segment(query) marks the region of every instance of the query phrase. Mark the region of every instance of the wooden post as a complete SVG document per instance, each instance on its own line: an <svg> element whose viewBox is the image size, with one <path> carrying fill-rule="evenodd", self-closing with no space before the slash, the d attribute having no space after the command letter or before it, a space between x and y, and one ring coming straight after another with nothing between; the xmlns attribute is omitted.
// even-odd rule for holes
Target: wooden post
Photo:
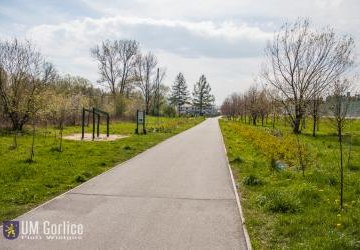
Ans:
<svg viewBox="0 0 360 250"><path fill-rule="evenodd" d="M82 141L84 138L84 133L85 119L85 108L83 108L82 111Z"/></svg>
<svg viewBox="0 0 360 250"><path fill-rule="evenodd" d="M93 125L92 136L92 140L96 139L95 138L95 108L92 109L93 121Z"/></svg>
<svg viewBox="0 0 360 250"><path fill-rule="evenodd" d="M99 137L100 133L100 114L97 114L97 137Z"/></svg>
<svg viewBox="0 0 360 250"><path fill-rule="evenodd" d="M107 113L107 137L109 137L109 116Z"/></svg>

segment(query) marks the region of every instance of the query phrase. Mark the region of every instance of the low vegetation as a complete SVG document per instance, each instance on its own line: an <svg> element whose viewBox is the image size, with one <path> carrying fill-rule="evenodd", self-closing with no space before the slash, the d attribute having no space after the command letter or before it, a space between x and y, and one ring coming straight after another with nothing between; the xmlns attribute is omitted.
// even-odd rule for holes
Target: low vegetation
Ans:
<svg viewBox="0 0 360 250"><path fill-rule="evenodd" d="M237 120L219 120L228 152L229 161L232 167L238 186L247 226L254 249L360 249L360 181L360 120L349 121L345 129L348 133L344 135L344 154L345 158L344 175L344 204L342 210L339 205L340 179L338 138L332 122L324 118L320 121L322 130L318 132L317 138L312 136L312 126L303 129L302 134L296 135L292 133L292 128L283 126L284 122L279 119L274 130L271 125L265 126L252 126ZM305 167L304 174L299 160L300 153Z"/></svg>
<svg viewBox="0 0 360 250"><path fill-rule="evenodd" d="M0 136L0 186L0 220L12 219L19 215L59 194L64 192L128 159L173 135L191 127L202 121L202 118L158 118L150 117L148 121L148 135L134 135L135 124L130 122L119 122L111 125L110 134L116 134L129 135L129 137L115 141L106 142L102 141L94 142L64 140L62 152L58 151L59 139L59 130L41 128L37 130L34 142L34 154L33 161L28 161L32 142L31 128L24 127L27 131L22 135L17 136L17 148L13 147L14 136L4 131ZM66 127L63 131L64 135L79 133L82 129L78 127ZM106 132L105 124L101 129L102 133ZM91 133L90 126L87 132Z"/></svg>

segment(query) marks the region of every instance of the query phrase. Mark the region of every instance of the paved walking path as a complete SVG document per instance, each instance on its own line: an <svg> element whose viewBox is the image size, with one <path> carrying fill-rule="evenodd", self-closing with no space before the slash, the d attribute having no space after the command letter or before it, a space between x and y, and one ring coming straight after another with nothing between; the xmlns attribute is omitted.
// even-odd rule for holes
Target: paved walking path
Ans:
<svg viewBox="0 0 360 250"><path fill-rule="evenodd" d="M246 243L225 154L220 129L216 118L211 118L193 128L171 138L150 149L128 161L35 209L19 217L18 220L24 220L39 221L41 232L43 222L58 223L69 222L83 225L84 231L81 240L44 240L23 240L19 239L11 240L6 240L2 237L0 241L0 249L187 249L246 249Z"/></svg>

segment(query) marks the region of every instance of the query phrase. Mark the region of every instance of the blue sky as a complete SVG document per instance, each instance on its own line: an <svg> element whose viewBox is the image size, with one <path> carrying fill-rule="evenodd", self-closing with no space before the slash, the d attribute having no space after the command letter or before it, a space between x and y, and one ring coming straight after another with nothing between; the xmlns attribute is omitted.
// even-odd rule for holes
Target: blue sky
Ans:
<svg viewBox="0 0 360 250"><path fill-rule="evenodd" d="M28 0L2 0L0 4L0 34L3 40L14 37L30 39L50 61L54 63L60 72L83 76L95 83L98 78L96 62L89 55L89 49L104 39L135 39L139 41L143 52L152 51L157 55L161 66L167 69L165 84L171 85L178 71L183 72L191 89L202 73L207 76L219 104L232 91L245 91L257 76L263 59L263 52L266 44L285 21L293 21L298 17L310 17L315 27L332 26L338 34L352 34L357 45L356 53L359 54L360 31L360 20L358 12L360 8L360 0L304 0L300 1L278 0L228 0L224 1L212 0L184 0L180 1L158 0L147 1L143 0L125 0L121 1L101 0L62 1Z"/></svg>

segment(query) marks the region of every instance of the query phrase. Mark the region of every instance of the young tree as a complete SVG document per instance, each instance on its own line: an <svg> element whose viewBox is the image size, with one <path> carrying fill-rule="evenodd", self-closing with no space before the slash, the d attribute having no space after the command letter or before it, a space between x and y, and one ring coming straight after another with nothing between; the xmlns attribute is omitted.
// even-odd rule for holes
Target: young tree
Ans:
<svg viewBox="0 0 360 250"><path fill-rule="evenodd" d="M211 93L211 88L205 76L206 75L201 75L198 82L194 85L193 98L193 105L199 109L200 115L203 115L203 110L212 106L215 100L214 96Z"/></svg>
<svg viewBox="0 0 360 250"><path fill-rule="evenodd" d="M12 127L14 131L22 131L23 125L27 123L30 119L32 114L35 114L41 107L35 103L42 92L55 77L55 71L52 65L44 60L40 53L39 53L28 40L23 42L16 39L9 41L0 41L0 102L6 115L12 121Z"/></svg>
<svg viewBox="0 0 360 250"><path fill-rule="evenodd" d="M312 134L314 138L316 136L316 132L319 127L320 115L320 107L322 100L323 99L318 96L313 96L315 97L311 100L310 105L312 105L312 109L311 112L313 120L313 123Z"/></svg>
<svg viewBox="0 0 360 250"><path fill-rule="evenodd" d="M347 79L342 80L336 80L333 86L331 100L330 99L331 106L330 108L334 116L333 121L336 128L339 145L339 149L340 181L340 208L343 209L343 200L344 184L343 149L343 132L346 122L346 117L348 112L350 100L346 95L348 91L349 91L351 87L351 82Z"/></svg>
<svg viewBox="0 0 360 250"><path fill-rule="evenodd" d="M268 62L263 69L262 76L267 83L277 89L281 97L281 101L291 119L294 133L301 133L301 129L300 124L305 114L307 102L315 96L319 96L329 85L349 68L353 63L353 56L354 40L350 37L337 38L333 30L328 28L320 31L312 29L308 20L299 20L293 24L285 24L280 31L276 34L273 42L267 46L266 51Z"/></svg>
<svg viewBox="0 0 360 250"><path fill-rule="evenodd" d="M151 114L155 116L160 116L163 110L164 106L167 106L168 104L168 93L170 90L170 88L169 87L162 84L160 84L156 87L157 89L154 94L154 98L152 98L151 109Z"/></svg>
<svg viewBox="0 0 360 250"><path fill-rule="evenodd" d="M176 106L177 108L178 114L179 114L181 107L185 104L186 104L189 98L189 93L187 87L186 81L183 74L181 72L177 75L171 90L171 95L169 99L169 100L171 104Z"/></svg>

